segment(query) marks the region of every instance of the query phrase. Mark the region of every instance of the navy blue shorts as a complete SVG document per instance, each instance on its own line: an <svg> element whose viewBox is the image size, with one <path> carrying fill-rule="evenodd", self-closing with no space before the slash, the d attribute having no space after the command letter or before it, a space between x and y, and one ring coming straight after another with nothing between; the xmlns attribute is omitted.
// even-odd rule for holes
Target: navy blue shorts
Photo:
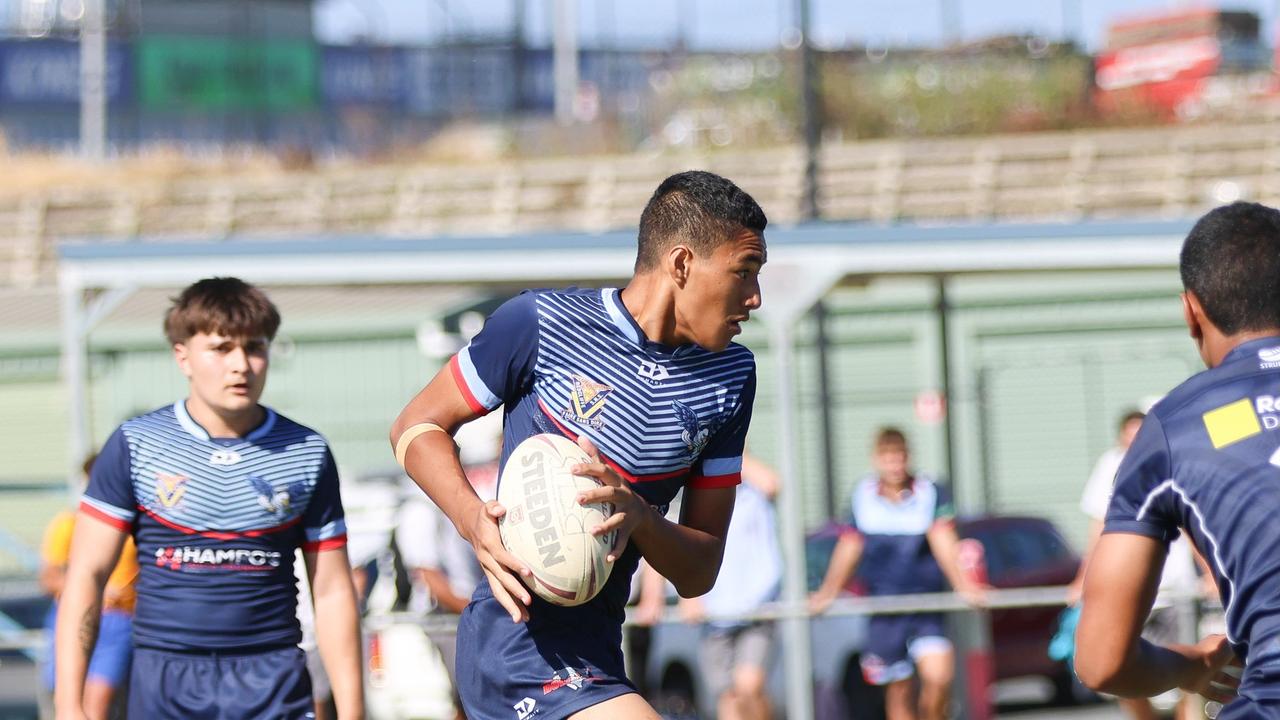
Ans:
<svg viewBox="0 0 1280 720"><path fill-rule="evenodd" d="M299 720L314 718L311 684L303 651L295 647L251 653L191 653L166 651L139 647L135 648L130 682L128 717L161 720L241 720L252 718Z"/></svg>
<svg viewBox="0 0 1280 720"><path fill-rule="evenodd" d="M884 685L909 678L914 674L914 659L924 655L952 651L952 645L946 636L944 615L938 613L920 613L920 614L872 616L869 621L866 647L861 656L861 666L864 677L869 684Z"/></svg>
<svg viewBox="0 0 1280 720"><path fill-rule="evenodd" d="M586 608L559 608L535 598L528 623L516 624L485 587L465 609L459 621L456 664L457 687L468 720L559 720L596 704L636 690L624 673L620 622L605 620Z"/></svg>
<svg viewBox="0 0 1280 720"><path fill-rule="evenodd" d="M1218 720L1274 720L1280 718L1280 703L1272 701L1261 701L1253 702L1241 697L1226 706L1217 716Z"/></svg>

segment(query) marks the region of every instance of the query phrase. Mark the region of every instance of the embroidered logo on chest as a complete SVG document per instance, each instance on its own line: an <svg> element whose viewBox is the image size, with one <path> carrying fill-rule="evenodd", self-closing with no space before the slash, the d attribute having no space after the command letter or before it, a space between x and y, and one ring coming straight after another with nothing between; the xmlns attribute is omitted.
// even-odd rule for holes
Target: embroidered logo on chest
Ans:
<svg viewBox="0 0 1280 720"><path fill-rule="evenodd" d="M604 427L605 422L601 416L608 396L613 392L613 387L593 381L583 376L573 376L573 388L571 392L571 406L561 411L561 417L568 421L589 426L598 430Z"/></svg>
<svg viewBox="0 0 1280 720"><path fill-rule="evenodd" d="M678 400L673 400L671 404L677 419L682 428L681 438L686 447L687 453L690 459L698 457L706 446L715 432L723 422L722 415L717 415L706 421L701 421L697 413L693 408Z"/></svg>
<svg viewBox="0 0 1280 720"><path fill-rule="evenodd" d="M264 510L277 516L283 516L300 500L305 487L301 481L292 483L283 489L277 490L265 480L256 476L249 476L247 480L253 488L257 496L257 502Z"/></svg>
<svg viewBox="0 0 1280 720"><path fill-rule="evenodd" d="M170 509L174 508L184 495L189 477L184 475L179 475L157 472L155 488L157 499L164 508Z"/></svg>
<svg viewBox="0 0 1280 720"><path fill-rule="evenodd" d="M651 385L659 385L670 377L669 372L666 367L656 362L646 360L642 360L637 371L637 376L643 379Z"/></svg>

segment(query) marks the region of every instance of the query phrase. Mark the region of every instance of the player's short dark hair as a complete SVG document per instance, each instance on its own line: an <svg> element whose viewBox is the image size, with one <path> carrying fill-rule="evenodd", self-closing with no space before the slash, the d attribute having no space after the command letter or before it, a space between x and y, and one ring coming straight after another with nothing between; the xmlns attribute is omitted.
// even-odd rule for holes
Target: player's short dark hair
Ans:
<svg viewBox="0 0 1280 720"><path fill-rule="evenodd" d="M900 449L905 452L909 449L907 439L905 433L897 427L889 426L885 426L880 428L876 433L874 441L874 447L876 451L888 449Z"/></svg>
<svg viewBox="0 0 1280 720"><path fill-rule="evenodd" d="M1137 421L1140 422L1144 420L1146 416L1146 413L1137 409L1130 409L1123 413L1118 424L1118 430L1123 431L1126 426L1131 422Z"/></svg>
<svg viewBox="0 0 1280 720"><path fill-rule="evenodd" d="M165 317L164 330L167 338L171 344L184 343L197 333L214 333L235 338L253 338L264 337L273 340L281 322L279 312L263 291L237 278L229 277L215 277L201 280L184 289L178 297L172 299L172 304Z"/></svg>
<svg viewBox="0 0 1280 720"><path fill-rule="evenodd" d="M1257 203L1237 202L1215 209L1203 216L1190 231L1181 250L1180 269L1183 286L1198 298L1208 319L1226 335L1280 328L1280 211Z"/></svg>
<svg viewBox="0 0 1280 720"><path fill-rule="evenodd" d="M656 268L663 251L678 243L685 243L698 255L705 256L744 228L762 235L768 222L765 213L752 197L728 179L706 171L687 171L670 176L659 185L644 208L640 219L636 271Z"/></svg>

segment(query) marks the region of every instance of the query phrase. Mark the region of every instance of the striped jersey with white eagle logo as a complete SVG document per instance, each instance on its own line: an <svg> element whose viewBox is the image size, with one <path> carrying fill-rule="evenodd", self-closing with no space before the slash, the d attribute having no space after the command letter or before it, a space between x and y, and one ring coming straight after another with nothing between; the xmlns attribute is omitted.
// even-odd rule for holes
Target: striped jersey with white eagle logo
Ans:
<svg viewBox="0 0 1280 720"><path fill-rule="evenodd" d="M531 435L550 431L574 439L585 435L596 445L603 459L645 500L664 511L681 487L703 488L730 487L739 483L743 449L755 392L755 361L750 351L736 343L715 354L696 345L670 347L649 340L623 305L618 289L529 290L499 307L471 343L450 361L451 371L473 411L484 413L504 405L503 464L512 448ZM604 590L586 606L620 615L640 553L631 544L613 570Z"/></svg>
<svg viewBox="0 0 1280 720"><path fill-rule="evenodd" d="M263 424L243 438L211 438L179 402L124 422L108 440L94 465L80 510L135 535L139 556L135 644L159 649L195 650L279 647L298 643L300 634L295 612L297 593L293 568L296 547L316 552L345 545L346 532L335 463L321 435L266 408Z"/></svg>

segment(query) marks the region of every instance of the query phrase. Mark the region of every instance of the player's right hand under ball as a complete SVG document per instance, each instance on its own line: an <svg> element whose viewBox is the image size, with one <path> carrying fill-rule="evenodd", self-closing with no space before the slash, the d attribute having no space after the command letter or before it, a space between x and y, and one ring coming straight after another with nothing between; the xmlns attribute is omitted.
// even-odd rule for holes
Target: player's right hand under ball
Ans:
<svg viewBox="0 0 1280 720"><path fill-rule="evenodd" d="M531 570L504 547L497 522L505 513L505 508L496 501L488 501L478 511L470 524L469 539L494 596L515 622L526 622L529 618L528 607L532 600L530 592L517 576L531 577Z"/></svg>
<svg viewBox="0 0 1280 720"><path fill-rule="evenodd" d="M1237 697L1242 666L1224 635L1210 635L1194 645L1193 654L1199 657L1196 675L1180 688L1196 693L1208 700L1228 704Z"/></svg>

